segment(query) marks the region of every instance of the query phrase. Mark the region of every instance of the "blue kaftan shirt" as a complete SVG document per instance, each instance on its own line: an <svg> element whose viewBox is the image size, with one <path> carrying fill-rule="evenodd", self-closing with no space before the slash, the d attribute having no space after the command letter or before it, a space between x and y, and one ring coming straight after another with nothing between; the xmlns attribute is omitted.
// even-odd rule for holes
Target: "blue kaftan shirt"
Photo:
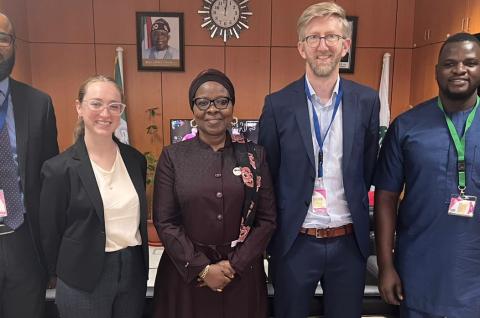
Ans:
<svg viewBox="0 0 480 318"><path fill-rule="evenodd" d="M400 203L397 219L395 257L396 268L401 278L404 290L405 305L409 308L436 315L464 318L480 318L480 113L478 109L473 122L466 135L466 194L478 197L473 218L447 215L451 194L458 194L457 153L445 120L444 114L437 105L437 97L419 105L398 117L389 128L382 147L375 179L376 189L400 193L405 185L404 199ZM461 136L469 111L449 114Z"/></svg>

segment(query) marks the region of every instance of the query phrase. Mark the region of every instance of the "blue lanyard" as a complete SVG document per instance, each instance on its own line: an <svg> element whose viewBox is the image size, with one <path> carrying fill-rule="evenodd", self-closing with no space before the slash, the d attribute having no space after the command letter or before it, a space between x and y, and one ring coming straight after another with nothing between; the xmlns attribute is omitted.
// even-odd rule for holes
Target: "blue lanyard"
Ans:
<svg viewBox="0 0 480 318"><path fill-rule="evenodd" d="M305 78L305 92L308 99L312 105L312 111L313 119L315 134L316 139L320 149L318 156L318 177L323 177L323 145L325 140L334 120L340 104L343 95L342 82L339 78L339 90L335 101L334 108L331 120L324 135L322 139L319 119L315 109L313 100L308 87L307 81Z"/></svg>
<svg viewBox="0 0 480 318"><path fill-rule="evenodd" d="M0 107L0 131L2 130L6 120L7 113L8 107L8 103L10 92L10 85L8 85L7 94L6 92L5 99Z"/></svg>

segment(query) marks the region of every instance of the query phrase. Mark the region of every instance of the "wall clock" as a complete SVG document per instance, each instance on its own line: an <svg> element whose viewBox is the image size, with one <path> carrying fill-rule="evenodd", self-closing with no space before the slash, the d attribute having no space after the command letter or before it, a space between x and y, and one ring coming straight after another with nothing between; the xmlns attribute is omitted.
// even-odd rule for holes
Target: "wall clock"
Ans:
<svg viewBox="0 0 480 318"><path fill-rule="evenodd" d="M250 0L203 0L203 8L197 12L203 17L203 21L201 27L210 31L210 37L212 38L216 36L222 38L224 42L233 37L240 38L240 32L249 28L247 17L252 15L252 12L248 8L247 4Z"/></svg>

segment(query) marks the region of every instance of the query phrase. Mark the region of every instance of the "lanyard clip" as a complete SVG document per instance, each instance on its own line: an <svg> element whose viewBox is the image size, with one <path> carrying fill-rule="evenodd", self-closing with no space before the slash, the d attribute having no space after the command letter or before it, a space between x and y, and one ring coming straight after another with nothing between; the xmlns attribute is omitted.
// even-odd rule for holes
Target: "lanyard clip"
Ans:
<svg viewBox="0 0 480 318"><path fill-rule="evenodd" d="M463 160L458 160L457 165L457 169L459 172L463 172L467 171L465 169L465 161Z"/></svg>

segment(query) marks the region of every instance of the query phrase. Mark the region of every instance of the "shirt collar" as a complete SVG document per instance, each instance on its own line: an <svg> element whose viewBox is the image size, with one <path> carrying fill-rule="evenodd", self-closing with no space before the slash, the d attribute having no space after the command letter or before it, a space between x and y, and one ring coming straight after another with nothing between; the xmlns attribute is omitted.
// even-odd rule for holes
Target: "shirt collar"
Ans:
<svg viewBox="0 0 480 318"><path fill-rule="evenodd" d="M0 81L0 91L3 95L4 96L5 96L7 91L9 87L9 77L7 76L6 78Z"/></svg>
<svg viewBox="0 0 480 318"><path fill-rule="evenodd" d="M338 74L336 82L333 89L332 94L328 102L324 105L320 104L317 96L310 82L309 82L307 74L305 76L307 84L308 89L313 99L316 100L319 105L324 106L329 106L333 103L334 97L335 99L338 94L339 90L340 79L340 77Z"/></svg>

